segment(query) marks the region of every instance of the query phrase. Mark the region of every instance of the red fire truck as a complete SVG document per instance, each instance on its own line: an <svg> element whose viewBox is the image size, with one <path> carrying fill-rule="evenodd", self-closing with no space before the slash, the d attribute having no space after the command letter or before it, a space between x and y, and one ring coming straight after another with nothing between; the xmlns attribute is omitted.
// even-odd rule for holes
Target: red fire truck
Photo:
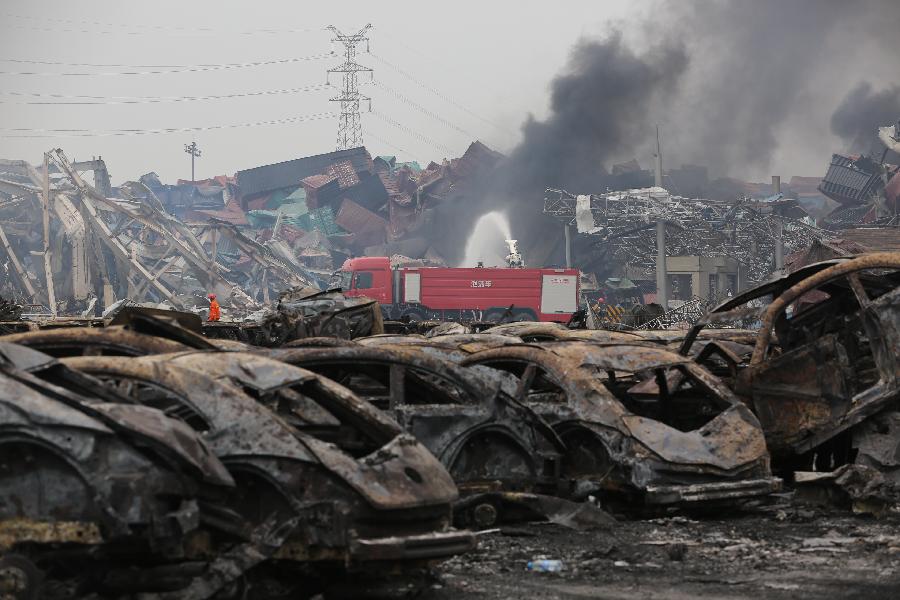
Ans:
<svg viewBox="0 0 900 600"><path fill-rule="evenodd" d="M567 322L578 306L579 276L577 269L484 267L471 268L409 267L392 268L388 257L361 257L346 260L340 272L340 285L347 296L366 296L380 301L385 318L396 319L407 317L411 320L469 320L498 321L506 315L506 320L526 320Z"/></svg>

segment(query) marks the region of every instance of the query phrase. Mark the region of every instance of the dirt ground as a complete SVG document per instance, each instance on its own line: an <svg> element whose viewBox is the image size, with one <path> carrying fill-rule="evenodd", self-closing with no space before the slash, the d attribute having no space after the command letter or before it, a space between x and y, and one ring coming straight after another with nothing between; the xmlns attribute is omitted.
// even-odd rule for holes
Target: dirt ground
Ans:
<svg viewBox="0 0 900 600"><path fill-rule="evenodd" d="M481 534L479 548L471 554L448 561L436 569L436 580L420 597L429 600L471 599L572 598L689 600L695 598L738 599L825 598L900 599L900 513L878 519L837 512L789 509L725 517L678 517L622 522L609 531L579 532L548 524L529 524ZM559 573L527 572L526 563L537 558L562 559L565 569Z"/></svg>

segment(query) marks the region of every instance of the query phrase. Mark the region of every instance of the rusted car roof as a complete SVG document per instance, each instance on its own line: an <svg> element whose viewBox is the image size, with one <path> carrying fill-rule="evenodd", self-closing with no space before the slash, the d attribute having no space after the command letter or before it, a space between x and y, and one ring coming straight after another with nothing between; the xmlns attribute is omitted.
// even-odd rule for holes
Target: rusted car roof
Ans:
<svg viewBox="0 0 900 600"><path fill-rule="evenodd" d="M138 379L184 393L181 401L198 412L211 427L207 437L218 456L244 456L281 457L304 462L320 462L341 477L374 506L380 508L403 508L441 501L448 502L455 497L455 489L442 467L433 473L436 461L429 466L427 459L417 458L408 442L385 452L402 463L417 459L419 468L429 467L432 488L404 489L403 482L409 478L404 476L393 493L381 484L379 477L386 477L386 465L367 467L365 461L357 461L334 447L290 427L269 410L246 395L238 387L211 378L200 371L184 366L201 357L217 358L221 362L236 363L254 355L241 356L232 353L214 354L195 353L170 356L165 355L128 359L118 357L100 358L81 357L65 359L66 364L100 375L104 373L128 374ZM379 416L377 423L392 425L393 434L388 441L400 434L400 427ZM318 378L313 374L296 368L302 381ZM428 490L439 490L437 498L427 495ZM230 373L231 366L225 366L223 372ZM389 445L400 443L390 440Z"/></svg>
<svg viewBox="0 0 900 600"><path fill-rule="evenodd" d="M261 396L286 388L295 387L307 395L315 395L320 402L324 404L321 392L306 389L311 382L326 393L328 404L325 408L352 421L370 435L384 443L403 432L398 424L368 403L360 399L348 389L312 371L291 365L284 362L263 356L244 353L218 353L188 352L160 357L160 361L196 371L218 380L234 384L245 390L252 390Z"/></svg>
<svg viewBox="0 0 900 600"><path fill-rule="evenodd" d="M548 343L545 347L555 354L568 360L577 365L592 365L606 370L635 371L641 371L666 366L691 362L689 358L681 356L661 346L639 343L624 343L594 344L582 342L565 342L563 343Z"/></svg>

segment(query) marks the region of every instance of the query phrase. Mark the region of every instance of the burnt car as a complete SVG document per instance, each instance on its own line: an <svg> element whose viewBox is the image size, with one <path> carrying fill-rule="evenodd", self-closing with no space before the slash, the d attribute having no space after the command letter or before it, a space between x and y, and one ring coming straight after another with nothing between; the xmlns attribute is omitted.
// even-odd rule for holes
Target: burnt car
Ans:
<svg viewBox="0 0 900 600"><path fill-rule="evenodd" d="M234 574L215 581L208 579L210 536L228 544L236 561L261 553L235 514L227 510L226 498L234 491L234 480L197 432L156 409L115 402L115 395L104 390L100 395L83 395L51 383L33 374L54 367L54 359L24 347L0 342L0 587L4 598L82 597L90 593L118 594L165 592L203 585L212 592L241 574L241 569L226 559ZM102 389L102 383L75 378L72 386L88 391L92 385ZM62 383L65 373L54 373L51 379Z"/></svg>
<svg viewBox="0 0 900 600"><path fill-rule="evenodd" d="M716 378L688 358L651 344L602 344L570 341L502 347L475 353L460 363L495 381L553 425L568 450L564 459L563 475L570 481L574 497L594 495L611 504L638 506L723 502L765 495L780 489L781 480L772 477L763 432L755 416Z"/></svg>
<svg viewBox="0 0 900 600"><path fill-rule="evenodd" d="M117 357L78 357L65 359L63 363L100 379L140 404L157 408L180 419L204 435L214 453L229 470L237 484L230 507L253 525L277 515L279 520L300 520L288 539L276 551L264 571L277 581L288 579L298 563L315 563L318 574L346 568L361 574L378 574L390 567L411 571L473 547L471 533L450 530L451 504L459 495L447 471L426 449L392 422L337 384L307 371L245 353L192 352L135 358Z"/></svg>
<svg viewBox="0 0 900 600"><path fill-rule="evenodd" d="M484 330L482 333L487 333L497 335L508 335L515 336L527 341L547 341L555 339L569 330L565 325L559 323L549 322L542 322L526 321L524 322L513 322L496 325ZM540 339L532 338L532 336L539 336Z"/></svg>
<svg viewBox="0 0 900 600"><path fill-rule="evenodd" d="M101 328L66 328L48 329L12 334L0 337L0 341L26 346L57 358L72 356L142 356L148 354L157 354L187 350L191 347L169 338L148 335L133 331L123 326L114 326Z"/></svg>
<svg viewBox="0 0 900 600"><path fill-rule="evenodd" d="M396 418L400 425L424 444L448 469L463 495L517 492L556 494L559 490L559 473L562 444L553 431L536 413L507 394L496 385L489 385L475 374L452 363L412 349L359 347L277 350L272 352L273 358L314 371L348 387L360 396Z"/></svg>
<svg viewBox="0 0 900 600"><path fill-rule="evenodd" d="M697 356L701 360L710 355L727 362L734 371L734 391L758 415L777 466L785 469L828 470L853 461L878 468L900 481L900 432L898 414L900 391L900 253L873 253L850 259L835 259L809 265L781 278L748 291L713 309L691 332L682 346L682 353L690 354L706 323L758 322L759 332L749 359L733 356L710 343Z"/></svg>
<svg viewBox="0 0 900 600"><path fill-rule="evenodd" d="M305 289L283 291L274 307L264 309L257 319L240 322L208 322L203 325L203 334L210 338L235 340L262 347L277 347L294 340L312 337L330 337L349 339L382 333L384 328L380 306L376 300L363 297L348 297L334 289L308 295Z"/></svg>
<svg viewBox="0 0 900 600"><path fill-rule="evenodd" d="M0 340L29 347L55 357L78 356L84 355L93 356L138 356L180 351L192 348L209 350L219 348L200 334L200 321L198 316L192 313L142 307L128 306L119 310L111 319L95 319L96 324L89 327L66 326L52 321L47 323L56 325L0 337Z"/></svg>

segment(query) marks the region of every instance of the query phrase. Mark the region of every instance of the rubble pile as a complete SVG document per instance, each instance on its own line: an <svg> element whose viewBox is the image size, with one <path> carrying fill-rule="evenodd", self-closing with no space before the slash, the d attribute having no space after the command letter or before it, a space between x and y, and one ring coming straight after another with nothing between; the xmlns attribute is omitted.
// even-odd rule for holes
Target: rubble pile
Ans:
<svg viewBox="0 0 900 600"><path fill-rule="evenodd" d="M761 201L746 199L737 202L687 198L673 195L662 188L647 188L593 195L577 196L561 190L547 189L543 211L565 222L574 223L579 234L584 234L590 246L589 254L581 258L591 272L605 263L624 264L623 274L633 280L651 280L655 273L656 243L656 223L663 220L672 231L665 242L668 256L728 257L740 263L746 283L762 282L772 271L772 257L779 227L783 228L783 242L786 249L803 249L827 234L814 225L808 215L796 200L785 198L780 194Z"/></svg>
<svg viewBox="0 0 900 600"><path fill-rule="evenodd" d="M632 521L674 512L747 511L778 516L823 504L892 520L898 508L900 430L898 426L900 321L900 253L874 253L813 263L734 297L715 308L688 331L572 329L557 323L506 323L475 334L468 325L444 325L424 335L382 334L376 303L335 293L284 293L277 306L283 325L237 340L191 313L130 306L87 327L63 321L0 337L0 586L24 597L175 598L269 598L402 587L406 593L423 585L429 568L452 577L469 558L440 562L473 550L476 537L516 531L517 523L543 519L610 547L588 559L604 561L634 528ZM646 543L665 543L672 562L703 555L708 549L649 532ZM537 552L526 557L533 569L560 571L565 563ZM639 553L631 551L612 557L614 568L641 567ZM811 484L834 488L822 495L805 492Z"/></svg>
<svg viewBox="0 0 900 600"><path fill-rule="evenodd" d="M281 294L275 306L266 306L244 322L212 322L204 325L204 334L211 338L237 341L264 347L276 347L309 338L324 337L346 340L384 333L382 311L376 301L362 297L350 299L337 290L308 295L298 290L290 290Z"/></svg>
<svg viewBox="0 0 900 600"><path fill-rule="evenodd" d="M783 190L779 176L770 185L729 180L708 181L704 168L689 166L671 170L658 177L665 187L649 187L650 172L640 171L636 161L616 166L620 172L642 175L627 181L648 186L596 194L578 194L549 187L545 192L543 213L564 224L573 238L568 247L572 263L593 279L584 286L592 303L598 298L614 297L612 305L627 308L656 301L657 223L664 223L669 301L677 301L662 310L680 309L646 326L668 327L680 322L693 323L703 311L737 292L764 281L784 268L791 270L819 260L868 252L900 250L900 167L884 162L888 150L881 157L833 155L824 177L792 177ZM597 318L613 326L622 323L640 327L649 319L600 314ZM881 140L889 150L900 138L900 124L880 129ZM683 190L683 196L671 190Z"/></svg>
<svg viewBox="0 0 900 600"><path fill-rule="evenodd" d="M440 221L445 210L455 211L469 197L466 184L494 165L501 156L475 141L462 157L421 167L415 162L400 163L392 156L372 157L365 148L345 150L238 171L235 175L166 185L153 173L113 188L103 159L71 163L60 149L47 153L44 166L9 160L0 161L0 293L22 304L33 304L35 314L96 316L121 299L199 312L206 308L206 294L216 293L227 320L239 321L275 300L281 291L298 286L313 291L325 289L335 268L351 255L399 256L442 265L460 242ZM85 171L93 171L93 186L81 177Z"/></svg>
<svg viewBox="0 0 900 600"><path fill-rule="evenodd" d="M13 321L17 320L21 317L22 307L12 303L0 297L0 321Z"/></svg>

